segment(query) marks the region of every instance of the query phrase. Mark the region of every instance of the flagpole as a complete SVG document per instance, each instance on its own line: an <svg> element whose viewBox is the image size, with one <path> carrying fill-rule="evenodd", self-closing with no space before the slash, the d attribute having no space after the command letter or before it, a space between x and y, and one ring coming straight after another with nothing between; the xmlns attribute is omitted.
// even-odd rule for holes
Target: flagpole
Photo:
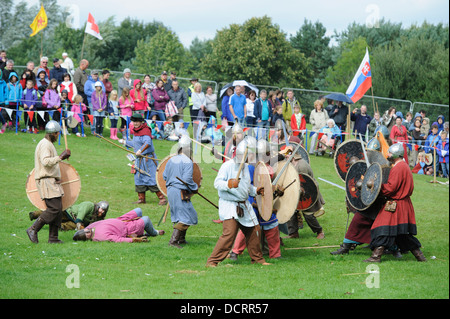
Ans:
<svg viewBox="0 0 450 319"><path fill-rule="evenodd" d="M41 33L41 45L40 58L42 58L43 54L43 30Z"/></svg>
<svg viewBox="0 0 450 319"><path fill-rule="evenodd" d="M84 59L83 58L84 47L85 45L86 33L84 33L84 36L82 45L81 56L80 60Z"/></svg>

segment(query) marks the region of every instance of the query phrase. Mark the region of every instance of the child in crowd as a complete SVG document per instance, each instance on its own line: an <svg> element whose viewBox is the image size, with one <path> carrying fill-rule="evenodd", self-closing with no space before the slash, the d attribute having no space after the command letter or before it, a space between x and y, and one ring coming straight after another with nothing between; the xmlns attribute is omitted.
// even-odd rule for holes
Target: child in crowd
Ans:
<svg viewBox="0 0 450 319"><path fill-rule="evenodd" d="M421 136L423 136L425 140L428 136L430 131L430 126L429 119L427 118L423 118L422 123L421 130L420 128Z"/></svg>
<svg viewBox="0 0 450 319"><path fill-rule="evenodd" d="M274 126L277 120L280 119L284 121L283 114L282 105L278 105L274 108L274 112L272 120L272 125Z"/></svg>
<svg viewBox="0 0 450 319"><path fill-rule="evenodd" d="M173 141L177 141L179 139L178 136L175 135L175 126L173 123L173 119L170 115L164 123L164 135L165 135L167 140Z"/></svg>
<svg viewBox="0 0 450 319"><path fill-rule="evenodd" d="M9 81L6 88L6 96L5 107L15 110L21 103L23 91L22 85L20 84L18 76L16 72L11 72L9 75ZM14 121L14 128L16 125L16 113L14 110L11 114L11 119L9 123L10 128L12 129Z"/></svg>
<svg viewBox="0 0 450 319"><path fill-rule="evenodd" d="M42 99L42 104L49 110L53 111L52 119L58 122L60 121L60 116L59 109L61 105L61 100L59 94L57 90L58 85L58 81L55 79L51 79L48 87Z"/></svg>
<svg viewBox="0 0 450 319"><path fill-rule="evenodd" d="M436 148L437 155L439 156L439 164L441 168L444 179L449 177L449 142L448 135L447 131L443 130L440 133L440 140L437 145Z"/></svg>
<svg viewBox="0 0 450 319"><path fill-rule="evenodd" d="M67 111L69 111L71 106L72 102L69 98L69 93L66 89L62 89L60 93L61 105L61 109L63 117L63 118L67 117ZM66 129L65 133L66 135L70 135L70 134L67 129L67 120L65 120L66 122Z"/></svg>
<svg viewBox="0 0 450 319"><path fill-rule="evenodd" d="M291 117L291 127L294 136L297 136L301 133L299 132L306 129L306 120L304 114L301 113L300 106L299 104L295 104L294 107L294 113Z"/></svg>
<svg viewBox="0 0 450 319"><path fill-rule="evenodd" d="M418 154L417 162L415 166L412 170L412 173L423 175L432 175L433 173L433 168L431 162L432 162L432 158L430 155L428 162L426 157L429 156L423 151Z"/></svg>
<svg viewBox="0 0 450 319"><path fill-rule="evenodd" d="M83 121L82 119L83 113L87 111L87 107L86 106L83 102L83 98L82 96L77 94L74 98L73 100L73 104L71 110L74 114L73 115L77 120L79 123L76 127L72 128L72 132L76 134L76 136L81 137L86 137L86 136L83 131L82 134L78 131L78 127L79 125L83 126Z"/></svg>
<svg viewBox="0 0 450 319"><path fill-rule="evenodd" d="M111 123L110 134L110 138L114 140L118 140L117 133L117 124L119 117L118 93L116 90L112 90L110 94L107 112L109 114L109 118Z"/></svg>
<svg viewBox="0 0 450 319"><path fill-rule="evenodd" d="M92 109L94 113L94 117L95 133L103 137L103 120L105 116L105 110L107 107L107 99L106 94L103 90L102 82L98 81L94 84L95 89L91 96L91 101Z"/></svg>
<svg viewBox="0 0 450 319"><path fill-rule="evenodd" d="M35 107L38 100L38 93L34 86L34 80L27 80L25 89L23 91L22 98L22 102L24 110L24 120L26 127L21 132L27 132L37 134L38 132L36 125L36 118L34 117L34 113L28 113L30 112L34 112L36 111Z"/></svg>
<svg viewBox="0 0 450 319"><path fill-rule="evenodd" d="M126 87L122 90L122 94L119 100L119 108L121 112L120 116L130 117L132 116L132 112L134 108L134 102L130 95L130 90ZM126 133L124 128L126 127L126 119L122 118L121 123L120 130L123 134L123 138L126 139Z"/></svg>
<svg viewBox="0 0 450 319"><path fill-rule="evenodd" d="M150 127L152 131L152 137L160 140L163 139L164 139L164 133L162 132L161 131L157 123L158 115L156 114L155 113L152 117L152 121L150 125Z"/></svg>

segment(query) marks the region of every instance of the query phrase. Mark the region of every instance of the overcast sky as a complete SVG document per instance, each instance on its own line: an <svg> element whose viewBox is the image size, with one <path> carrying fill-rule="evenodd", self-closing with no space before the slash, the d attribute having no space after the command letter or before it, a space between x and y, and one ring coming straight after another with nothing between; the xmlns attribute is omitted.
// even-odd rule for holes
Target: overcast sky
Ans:
<svg viewBox="0 0 450 319"><path fill-rule="evenodd" d="M303 23L305 18L314 22L318 20L325 26L328 35L333 35L335 30L342 31L352 22L373 24L378 19L384 18L389 21L397 23L401 22L403 27L407 27L413 24L422 24L425 20L430 23L449 23L449 0L344 0L340 1L320 0L307 1L295 0L230 0L226 1L210 0L158 0L58 0L59 5L68 8L72 14L75 27L79 27L86 22L89 11L97 22L106 20L109 16L115 16L116 25L127 17L135 18L144 22L159 21L176 33L184 46L188 47L193 39L197 37L202 40L213 38L218 30L228 27L232 23L242 24L251 17L259 17L266 15L272 18L272 22L279 25L281 29L289 35L294 35L299 29ZM29 0L29 4L37 4L39 0Z"/></svg>

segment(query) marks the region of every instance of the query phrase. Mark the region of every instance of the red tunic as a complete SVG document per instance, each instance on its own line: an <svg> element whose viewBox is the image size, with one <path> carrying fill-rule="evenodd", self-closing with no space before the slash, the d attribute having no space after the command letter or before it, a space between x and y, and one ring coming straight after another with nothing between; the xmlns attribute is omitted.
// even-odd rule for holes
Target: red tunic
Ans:
<svg viewBox="0 0 450 319"><path fill-rule="evenodd" d="M408 164L403 160L396 163L391 169L387 183L382 185L380 194L385 196L389 200L395 200L397 203L396 211L394 212L385 211L384 206L377 216L372 226L372 238L375 238L379 236L395 236L405 234L416 235L417 233L415 215L414 209L410 197L412 195L414 188L413 176Z"/></svg>

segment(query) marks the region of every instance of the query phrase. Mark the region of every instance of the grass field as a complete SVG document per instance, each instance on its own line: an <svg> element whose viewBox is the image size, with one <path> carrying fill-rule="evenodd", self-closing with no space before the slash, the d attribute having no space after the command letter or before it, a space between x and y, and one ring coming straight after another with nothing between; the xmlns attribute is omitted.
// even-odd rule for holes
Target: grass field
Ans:
<svg viewBox="0 0 450 319"><path fill-rule="evenodd" d="M412 199L415 208L420 242L428 262L419 264L409 252L400 261L384 255L381 264L374 266L361 262L370 256L370 249L360 247L346 256L332 256L329 252L336 249L319 247L341 244L345 233L347 218L344 200L346 192L318 180L325 202L326 214L318 219L327 237L319 241L305 223L298 239L285 239L282 249L282 259L268 260L273 265L267 266L252 265L246 250L237 262L226 260L216 268L206 268L205 264L221 232L221 225L211 222L218 217L217 210L197 195L192 200L199 217L199 224L189 229L187 239L189 244L182 249L170 248L168 243L172 230L170 219L158 228L166 230L166 235L149 239L149 243L131 244L84 242L72 242L73 231L59 233L63 245L48 245L48 225L39 232L40 244L31 244L25 231L31 224L27 213L35 209L26 197L25 188L27 174L34 168L34 153L36 144L45 136L8 132L0 136L0 298L49 299L145 298L156 299L401 299L449 299L449 189L447 185L429 183L430 177L414 175L415 189ZM125 152L89 134L86 139L68 135L68 143L72 153L69 163L76 167L83 185L77 202L107 200L111 203L107 218L117 217L136 207L131 203L137 199ZM341 185L330 157L312 157L311 162L315 175ZM219 200L213 184L216 173L212 168L220 168L218 163L201 164L203 179L201 193L215 202ZM148 204L140 206L156 225L165 208L157 205L156 195L147 193ZM166 141L154 141L158 158L168 156L173 143ZM64 143L61 137L61 145L55 145L59 153L64 149ZM317 247L313 249L290 249L299 247ZM79 288L72 288L74 283L79 283ZM110 136L106 129L104 136Z"/></svg>

